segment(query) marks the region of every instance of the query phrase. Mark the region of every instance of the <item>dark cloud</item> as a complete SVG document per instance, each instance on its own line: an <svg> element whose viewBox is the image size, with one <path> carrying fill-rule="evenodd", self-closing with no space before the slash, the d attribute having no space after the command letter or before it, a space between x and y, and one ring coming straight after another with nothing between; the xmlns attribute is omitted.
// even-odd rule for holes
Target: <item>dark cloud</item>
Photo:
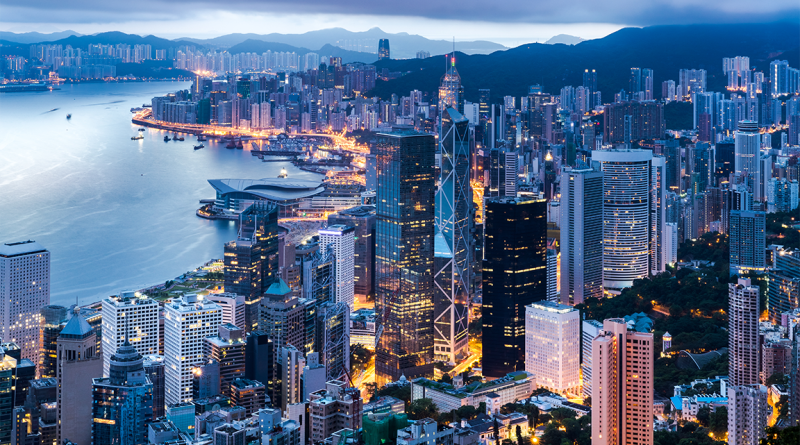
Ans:
<svg viewBox="0 0 800 445"><path fill-rule="evenodd" d="M343 14L418 17L438 19L508 23L612 23L639 26L696 23L745 23L800 19L800 4L795 0L773 0L755 3L750 0L711 1L707 0L575 0L567 2L560 1L524 0L485 1L473 0L406 0L402 1L366 0L333 1L329 0L282 0L274 1L252 0L227 0L223 3L217 0L165 1L145 0L134 2L114 0L37 0L22 2L18 0L0 0L0 8L3 12L0 21L30 23L109 23L136 20L170 20L191 18L194 13L221 11L244 14L253 13L308 14Z"/></svg>

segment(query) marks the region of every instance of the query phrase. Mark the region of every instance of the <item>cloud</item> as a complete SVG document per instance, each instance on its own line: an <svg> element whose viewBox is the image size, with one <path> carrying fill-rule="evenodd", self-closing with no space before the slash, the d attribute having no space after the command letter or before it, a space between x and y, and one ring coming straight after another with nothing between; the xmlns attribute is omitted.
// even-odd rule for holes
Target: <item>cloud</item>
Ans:
<svg viewBox="0 0 800 445"><path fill-rule="evenodd" d="M116 23L134 20L151 21L180 20L191 19L195 14L217 11L244 14L318 15L323 14L380 16L385 17L416 17L434 20L476 21L506 23L623 23L635 26L698 23L742 23L763 22L800 17L800 7L796 0L773 0L759 3L756 8L751 0L728 0L724 1L690 0L574 0L569 3L537 0L446 0L412 0L398 1L353 0L342 2L327 0L228 0L222 3L217 0L175 0L167 1L145 0L134 2L99 0L33 0L22 3L17 0L0 0L4 22L47 23Z"/></svg>

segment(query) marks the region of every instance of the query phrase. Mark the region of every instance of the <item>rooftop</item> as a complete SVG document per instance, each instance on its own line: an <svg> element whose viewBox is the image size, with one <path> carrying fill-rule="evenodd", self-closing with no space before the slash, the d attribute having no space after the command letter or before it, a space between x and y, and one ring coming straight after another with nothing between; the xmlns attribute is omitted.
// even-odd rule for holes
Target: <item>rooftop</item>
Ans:
<svg viewBox="0 0 800 445"><path fill-rule="evenodd" d="M46 249L35 241L28 240L28 241L8 243L0 245L0 257L11 257L42 252L46 252Z"/></svg>
<svg viewBox="0 0 800 445"><path fill-rule="evenodd" d="M208 180L209 184L220 194L226 194L236 192L246 192L271 201L284 201L300 199L310 197L323 192L325 188L320 181L284 178L267 178L263 179L212 179Z"/></svg>

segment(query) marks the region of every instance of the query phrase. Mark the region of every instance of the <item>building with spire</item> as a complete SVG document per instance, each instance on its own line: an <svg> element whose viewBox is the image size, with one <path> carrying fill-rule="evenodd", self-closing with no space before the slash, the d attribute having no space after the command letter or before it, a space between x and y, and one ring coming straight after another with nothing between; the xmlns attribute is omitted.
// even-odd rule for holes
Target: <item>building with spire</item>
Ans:
<svg viewBox="0 0 800 445"><path fill-rule="evenodd" d="M143 366L144 358L131 344L127 338L124 342L109 359L109 378L93 378L92 391L92 445L104 445L121 444L142 445L148 443L147 426L153 419L153 385L148 378Z"/></svg>
<svg viewBox="0 0 800 445"><path fill-rule="evenodd" d="M454 363L468 355L469 293L471 278L470 248L472 219L472 192L470 180L470 154L473 138L468 119L450 105L442 112L439 146L442 157L439 185L435 197L434 279L434 355L436 360Z"/></svg>
<svg viewBox="0 0 800 445"><path fill-rule="evenodd" d="M103 360L98 348L95 330L89 324L76 308L76 312L61 332L57 341L57 370L56 374L57 384L57 443L68 441L78 444L92 444L92 433L89 427L92 423L92 387L93 379L102 376Z"/></svg>
<svg viewBox="0 0 800 445"><path fill-rule="evenodd" d="M457 109L459 113L463 113L463 88L461 84L461 78L455 66L455 55L453 52L450 56L446 56L446 60L449 59L449 66L445 74L442 76L439 89L439 99L438 108L439 112L443 117L444 111L449 106Z"/></svg>

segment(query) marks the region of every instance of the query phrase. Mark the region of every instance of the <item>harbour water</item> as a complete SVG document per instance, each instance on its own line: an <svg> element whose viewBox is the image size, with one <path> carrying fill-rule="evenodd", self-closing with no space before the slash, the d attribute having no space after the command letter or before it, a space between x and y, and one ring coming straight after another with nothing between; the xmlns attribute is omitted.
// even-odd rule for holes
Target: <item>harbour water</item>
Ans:
<svg viewBox="0 0 800 445"><path fill-rule="evenodd" d="M151 82L147 83L91 83L61 86L60 90L42 92L4 93L0 97L0 243L34 239L51 251L51 302L55 304L90 303L123 290L139 288L171 279L213 258L221 258L224 243L236 237L236 222L205 220L194 215L201 199L214 198L214 191L206 180L222 178L275 178L283 167L292 178L320 179L320 175L302 171L287 162L263 162L250 154L248 145L244 150L225 149L225 144L209 140L203 149L193 150L196 139L187 135L185 141L163 142L165 132L147 129L142 140L131 140L140 128L131 124L130 108L149 103L152 97L191 87L185 82Z"/></svg>

